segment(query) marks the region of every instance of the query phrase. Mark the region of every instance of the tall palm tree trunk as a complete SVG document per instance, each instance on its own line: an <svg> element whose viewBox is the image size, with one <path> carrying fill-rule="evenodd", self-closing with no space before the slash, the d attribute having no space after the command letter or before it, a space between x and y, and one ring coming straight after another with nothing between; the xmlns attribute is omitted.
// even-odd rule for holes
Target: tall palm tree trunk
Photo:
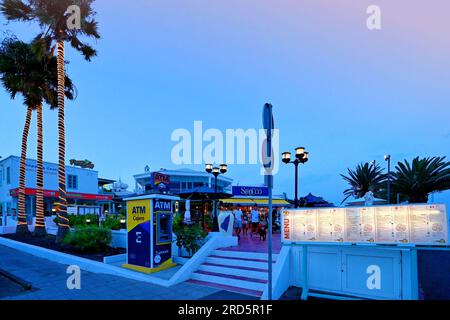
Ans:
<svg viewBox="0 0 450 320"><path fill-rule="evenodd" d="M58 178L59 190L58 217L58 231L56 241L61 243L69 229L69 222L67 214L66 182L65 157L65 109L64 111L65 103L65 77L64 54L64 40L58 40L57 66L58 86L58 165Z"/></svg>
<svg viewBox="0 0 450 320"><path fill-rule="evenodd" d="M43 188L44 186L43 163L43 136L42 113L42 104L40 104L36 107L37 115L37 164L36 197L36 220L34 234L37 236L45 236L46 234L45 222L44 207L44 192Z"/></svg>
<svg viewBox="0 0 450 320"><path fill-rule="evenodd" d="M22 145L20 162L19 183L18 206L18 223L16 229L16 233L23 234L29 233L27 222L26 204L25 197L25 188L26 166L27 144L32 112L32 108L28 106L27 110L25 123L22 138Z"/></svg>

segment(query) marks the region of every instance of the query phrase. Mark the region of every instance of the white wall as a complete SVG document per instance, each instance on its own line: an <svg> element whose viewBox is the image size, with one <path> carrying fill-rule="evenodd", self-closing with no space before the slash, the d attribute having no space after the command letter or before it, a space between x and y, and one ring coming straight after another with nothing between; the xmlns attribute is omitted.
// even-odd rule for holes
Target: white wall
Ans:
<svg viewBox="0 0 450 320"><path fill-rule="evenodd" d="M7 203L10 203L10 207L14 208L16 203L10 195L10 190L15 189L19 187L20 157L12 156L0 161L0 204L3 208L3 212L6 212ZM76 175L78 178L78 189L70 189L67 185L67 192L75 192L93 194L98 194L98 173L97 171L68 166L66 166L66 175ZM47 190L58 191L58 165L54 163L44 162L44 189ZM27 188L36 189L36 160L26 159L25 187ZM6 174L7 168L10 168L10 183L7 184Z"/></svg>
<svg viewBox="0 0 450 320"><path fill-rule="evenodd" d="M10 194L10 190L20 187L19 186L20 157L13 156L7 158L0 162L0 169L3 173L3 177L0 176L1 181L0 186L0 203L4 203L11 200ZM67 187L67 192L76 192L92 194L98 194L98 173L97 171L68 166L66 166L66 175L76 175L78 178L78 189L71 189ZM58 190L58 168L57 164L44 162L44 189L56 191ZM26 188L36 188L36 160L27 159L26 164ZM10 167L11 183L7 185L6 174L7 167Z"/></svg>

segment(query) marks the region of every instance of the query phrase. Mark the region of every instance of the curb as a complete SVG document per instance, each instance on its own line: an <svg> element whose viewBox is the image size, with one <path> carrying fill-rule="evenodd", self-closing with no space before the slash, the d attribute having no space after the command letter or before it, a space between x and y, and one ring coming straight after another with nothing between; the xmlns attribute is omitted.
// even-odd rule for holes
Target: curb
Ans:
<svg viewBox="0 0 450 320"><path fill-rule="evenodd" d="M28 291L32 289L32 285L24 280L6 271L7 270L0 269L0 275L1 275L7 278L23 287L26 291Z"/></svg>
<svg viewBox="0 0 450 320"><path fill-rule="evenodd" d="M65 265L76 265L80 267L80 269L97 274L107 274L126 278L158 285L166 287L170 287L170 281L150 276L137 273L137 272L126 270L122 268L83 258L32 245L0 237L0 244L10 248L58 263Z"/></svg>

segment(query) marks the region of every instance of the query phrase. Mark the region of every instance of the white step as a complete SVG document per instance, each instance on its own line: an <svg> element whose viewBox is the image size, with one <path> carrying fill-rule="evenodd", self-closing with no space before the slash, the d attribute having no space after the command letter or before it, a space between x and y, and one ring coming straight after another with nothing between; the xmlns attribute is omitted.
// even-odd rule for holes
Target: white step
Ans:
<svg viewBox="0 0 450 320"><path fill-rule="evenodd" d="M224 267L205 265L200 265L198 269L200 271L212 272L217 273L228 275L239 276L256 279L263 280L268 280L268 276L267 272L261 272L257 271L247 270L236 268Z"/></svg>
<svg viewBox="0 0 450 320"><path fill-rule="evenodd" d="M268 254L266 253L245 252L236 251L218 250L213 250L211 254L214 255L224 257L240 258L247 259L249 259L268 260ZM277 260L278 254L273 254L272 257L273 260Z"/></svg>
<svg viewBox="0 0 450 320"><path fill-rule="evenodd" d="M221 265L236 267L244 267L262 269L267 270L268 268L268 263L266 262L260 262L244 260L232 259L213 257L208 257L205 262L207 263L211 263Z"/></svg>
<svg viewBox="0 0 450 320"><path fill-rule="evenodd" d="M262 283L252 282L241 280L228 278L224 277L209 275L202 274L193 272L192 279L200 281L208 282L223 285L230 286L247 289L259 291L264 291L267 285Z"/></svg>

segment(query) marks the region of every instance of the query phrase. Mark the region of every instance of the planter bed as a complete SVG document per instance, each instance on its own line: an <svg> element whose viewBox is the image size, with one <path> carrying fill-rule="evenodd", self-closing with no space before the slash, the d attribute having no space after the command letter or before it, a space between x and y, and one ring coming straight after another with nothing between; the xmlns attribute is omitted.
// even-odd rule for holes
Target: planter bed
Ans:
<svg viewBox="0 0 450 320"><path fill-rule="evenodd" d="M103 262L103 258L106 257L126 253L126 250L122 248L116 248L108 247L106 252L94 253L82 253L68 246L60 245L55 242L56 236L52 235L48 235L44 237L36 237L30 234L25 235L13 234L0 235L8 239L32 245L41 247L59 252L66 253L96 261Z"/></svg>

